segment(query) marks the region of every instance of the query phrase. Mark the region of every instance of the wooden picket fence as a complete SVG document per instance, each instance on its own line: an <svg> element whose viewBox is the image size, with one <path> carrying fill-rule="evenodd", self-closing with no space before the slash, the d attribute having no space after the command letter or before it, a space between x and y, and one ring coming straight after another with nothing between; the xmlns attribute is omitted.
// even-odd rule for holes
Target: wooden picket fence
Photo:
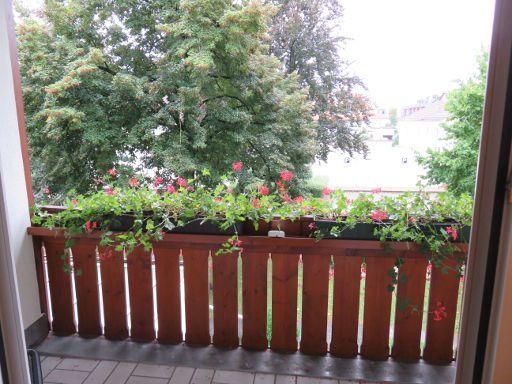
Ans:
<svg viewBox="0 0 512 384"><path fill-rule="evenodd" d="M393 253L385 252L378 241L328 240L317 241L306 238L241 237L245 251L241 254L242 290L242 337L239 341L238 290L238 254L215 256L215 252L227 238L223 236L173 234L154 244L153 255L139 248L125 258L122 252L113 252L110 257L102 257L98 234L78 238L71 251L74 268L81 270L81 277L62 271L65 239L60 232L33 227L28 230L33 237L42 310L47 311L51 300L51 329L55 335L79 334L84 337L102 336L114 340L130 339L141 342L182 343L199 346L213 345L224 348L240 347L250 350L264 350L268 348L278 352L301 352L306 354L351 357L358 355L371 359L393 358L407 360L423 359L432 363L446 363L454 360L453 342L460 280L451 269L447 275L433 267L431 274L425 346L421 351L422 315L425 294L427 261L416 246L404 243L393 244ZM407 297L420 308L418 313L396 309L392 348L389 343L392 296L386 289L390 281L389 272L398 253L406 260L401 272L407 275L407 283L398 285L397 297ZM361 270L362 259L366 269L362 344L358 346ZM334 279L332 309L332 335L329 345L327 341L329 272L334 263ZM267 338L267 277L269 258L272 264L271 340ZM297 336L299 259L303 267L301 329L299 342ZM212 261L213 287L213 335L210 336L209 255ZM153 283L156 279L156 298L157 328L154 321ZM180 259L183 263L184 293L180 283ZM436 320L435 312L441 304L443 308L442 320ZM185 311L186 333L182 331L182 311ZM185 309L180 302L183 293ZM154 262L155 277L151 276ZM129 330L127 316L132 324Z"/></svg>

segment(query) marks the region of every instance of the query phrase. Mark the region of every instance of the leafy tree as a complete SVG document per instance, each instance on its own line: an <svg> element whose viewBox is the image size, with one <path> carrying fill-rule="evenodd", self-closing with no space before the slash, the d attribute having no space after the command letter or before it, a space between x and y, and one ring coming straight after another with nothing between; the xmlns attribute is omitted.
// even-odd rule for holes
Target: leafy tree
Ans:
<svg viewBox="0 0 512 384"><path fill-rule="evenodd" d="M92 181L111 167L124 168L125 173L151 169L164 176L178 175L191 176L197 170L210 167L212 184L233 161L244 160L248 182L276 180L281 169L289 169L297 175L297 185L309 176L309 165L318 150L314 122L306 90L301 90L298 74L285 73L277 59L270 56L262 42L266 35L269 19L275 11L274 7L254 2L223 0L122 0L110 1L88 0L47 0L39 16L24 16L17 27L27 124L36 191L47 185L57 193L74 187L80 192L90 189Z"/></svg>
<svg viewBox="0 0 512 384"><path fill-rule="evenodd" d="M368 122L369 104L366 98L356 91L364 86L359 78L347 74L348 64L341 58L340 54L345 38L336 33L344 11L338 0L267 0L267 2L280 7L278 12L272 19L270 31L271 40L270 45L270 52L280 59L287 73L297 73L302 86L307 86L309 90L309 99L313 104L313 116L318 122L317 130L319 145L318 158L326 160L329 152L333 150L339 150L350 153L367 151L362 132L357 128Z"/></svg>
<svg viewBox="0 0 512 384"><path fill-rule="evenodd" d="M459 88L449 93L447 101L446 108L450 115L447 122L443 126L446 132L446 138L449 143L448 148L439 151L429 150L426 155L418 157L418 162L427 168L426 180L432 184L446 183L449 190L457 194L467 193L472 195L474 193L479 145L484 103L488 55L483 53L478 59L478 72L466 81L460 83Z"/></svg>

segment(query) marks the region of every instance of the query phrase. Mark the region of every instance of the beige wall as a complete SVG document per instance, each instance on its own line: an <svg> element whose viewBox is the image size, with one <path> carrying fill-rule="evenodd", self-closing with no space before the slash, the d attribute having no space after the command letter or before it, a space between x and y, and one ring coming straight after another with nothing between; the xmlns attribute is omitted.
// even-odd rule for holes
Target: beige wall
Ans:
<svg viewBox="0 0 512 384"><path fill-rule="evenodd" d="M30 224L27 194L25 184L24 171L14 93L14 89L8 40L8 24L6 7L7 3L2 2L0 8L0 160L0 181L3 186L7 227L10 243L10 251L16 267L24 328L28 326L41 316L33 251L31 239L26 235L26 229Z"/></svg>

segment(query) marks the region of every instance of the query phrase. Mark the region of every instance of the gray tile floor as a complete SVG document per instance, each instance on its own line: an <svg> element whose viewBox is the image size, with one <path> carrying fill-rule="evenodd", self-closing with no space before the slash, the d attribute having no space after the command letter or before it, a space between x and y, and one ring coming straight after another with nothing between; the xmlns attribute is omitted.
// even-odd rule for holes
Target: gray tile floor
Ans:
<svg viewBox="0 0 512 384"><path fill-rule="evenodd" d="M253 373L236 371L220 370L150 364L112 361L56 357L41 355L41 362L45 384L175 384L349 384L364 383L357 381L348 381L331 379L261 373Z"/></svg>
<svg viewBox="0 0 512 384"><path fill-rule="evenodd" d="M156 383L163 382L175 384L181 382L189 384L194 383L230 383L222 378L225 372L240 372L237 377L246 376L252 384L281 383L305 384L310 383L367 383L447 384L454 382L455 364L433 365L422 361L409 363L392 360L374 361L358 357L345 359L331 356L310 356L299 353L281 354L269 350L256 352L242 349L221 349L213 346L199 347L192 347L185 344L171 345L156 343L139 343L128 340L120 341L107 340L101 337L90 339L83 338L76 335L61 337L50 335L36 348L44 357L46 379L48 383L116 383L116 381L107 381L115 372L123 377L117 381L121 384L130 383ZM171 377L154 377L144 376L143 372L157 372L157 366L167 367L166 376L172 368ZM73 369L73 358L88 361L80 365L81 369ZM184 379L179 376L175 379L173 375L182 374L189 371L190 379ZM198 381L200 377L209 373L213 374L209 380ZM108 371L108 377L102 382L100 378L103 371ZM58 375L69 377L68 381L55 381L56 379L65 380ZM148 365L152 368L137 368L139 364L144 367ZM191 380L197 374L197 379Z"/></svg>

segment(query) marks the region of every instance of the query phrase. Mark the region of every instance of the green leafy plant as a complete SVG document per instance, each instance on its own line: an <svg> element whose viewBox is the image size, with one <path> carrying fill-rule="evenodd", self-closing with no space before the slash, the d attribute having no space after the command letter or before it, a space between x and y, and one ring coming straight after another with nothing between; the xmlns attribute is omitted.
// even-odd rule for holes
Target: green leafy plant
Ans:
<svg viewBox="0 0 512 384"><path fill-rule="evenodd" d="M161 176L121 177L115 169L109 169L105 177L95 180L99 188L88 194L78 194L73 190L68 192L65 206L55 212L39 206L34 207L33 223L50 229L63 228L66 239L66 248L72 247L77 236L94 232L100 233L101 257L109 257L113 251L124 251L128 254L136 247L141 246L148 250L166 234L195 222L215 224L224 233L230 236L217 250L216 255L243 251L242 241L239 237L238 224L248 221L257 229L261 221L268 222L277 219L294 221L309 215L309 228L316 239L342 237L344 232L359 225L369 225L372 229L371 236L381 241L384 250L391 252L394 242L418 243L431 265L446 273L455 267L445 261L457 251L464 227L471 224L473 200L467 195L455 196L447 192L434 195L423 192L410 192L395 196L385 196L377 189L370 193L363 193L352 199L348 198L343 191L323 188L322 197L302 196L292 196L288 188L294 176L290 171L282 171L278 180L268 185L254 184L242 187L240 181L252 170L246 169L242 162L232 163L232 170L221 177L221 182L212 187L208 184L209 170L198 171L194 178L187 179L177 176L165 179ZM408 277L398 272L405 261L398 255L394 267L387 272L390 278L389 291L394 291L397 285L406 283ZM465 262L461 258L456 268L457 275L462 275ZM328 223L326 227L317 227L321 221ZM65 264L64 269L69 272L69 266ZM415 306L408 302L406 306Z"/></svg>

